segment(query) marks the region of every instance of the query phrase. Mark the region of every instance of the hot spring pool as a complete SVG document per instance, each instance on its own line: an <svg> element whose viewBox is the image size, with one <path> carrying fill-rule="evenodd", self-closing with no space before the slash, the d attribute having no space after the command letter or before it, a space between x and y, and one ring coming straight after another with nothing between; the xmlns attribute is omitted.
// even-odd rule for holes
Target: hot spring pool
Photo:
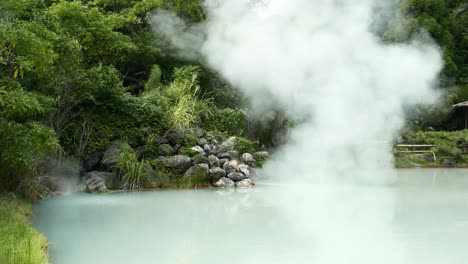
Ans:
<svg viewBox="0 0 468 264"><path fill-rule="evenodd" d="M251 189L221 190L217 189L144 192L101 195L74 195L51 198L43 201L36 206L35 226L49 238L52 264L160 263L165 264L191 263L195 264L226 263L297 263L398 264L457 264L468 263L468 170L450 169L412 169L400 170L397 184L384 187L368 186L291 184L264 182Z"/></svg>

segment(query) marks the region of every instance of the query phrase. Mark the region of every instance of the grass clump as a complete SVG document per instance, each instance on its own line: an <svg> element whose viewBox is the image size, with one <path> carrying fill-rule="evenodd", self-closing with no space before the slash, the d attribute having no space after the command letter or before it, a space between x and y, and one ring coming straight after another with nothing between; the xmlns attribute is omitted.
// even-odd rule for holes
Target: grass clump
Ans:
<svg viewBox="0 0 468 264"><path fill-rule="evenodd" d="M149 181L147 173L145 169L145 160L138 161L136 153L131 150L127 148L123 148L119 156L116 166L116 173L120 175L122 179L122 184L123 188L129 190L140 189L147 185L148 181Z"/></svg>
<svg viewBox="0 0 468 264"><path fill-rule="evenodd" d="M48 263L47 254L47 240L31 226L29 219L32 214L32 207L31 203L25 200L21 200L12 195L0 194L0 263L43 264Z"/></svg>

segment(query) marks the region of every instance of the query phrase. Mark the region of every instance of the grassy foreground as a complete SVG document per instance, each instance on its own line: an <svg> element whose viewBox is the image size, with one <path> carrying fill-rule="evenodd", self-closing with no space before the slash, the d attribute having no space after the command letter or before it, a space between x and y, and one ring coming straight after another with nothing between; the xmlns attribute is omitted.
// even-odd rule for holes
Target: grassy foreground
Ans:
<svg viewBox="0 0 468 264"><path fill-rule="evenodd" d="M45 238L32 227L29 221L32 214L32 206L31 202L20 199L11 194L0 194L0 263L11 264L44 264L48 263L47 254L47 242Z"/></svg>

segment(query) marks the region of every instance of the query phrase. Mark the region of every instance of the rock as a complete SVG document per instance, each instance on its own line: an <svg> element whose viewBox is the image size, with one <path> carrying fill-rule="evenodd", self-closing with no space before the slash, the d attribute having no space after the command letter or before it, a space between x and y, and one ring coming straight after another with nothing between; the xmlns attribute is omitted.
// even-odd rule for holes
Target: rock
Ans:
<svg viewBox="0 0 468 264"><path fill-rule="evenodd" d="M224 147L220 145L213 145L212 150L213 153L216 154L227 152L227 149Z"/></svg>
<svg viewBox="0 0 468 264"><path fill-rule="evenodd" d="M64 183L59 177L49 176L50 175L46 175L38 177L39 182L50 190L50 191L55 192L61 190Z"/></svg>
<svg viewBox="0 0 468 264"><path fill-rule="evenodd" d="M168 144L170 143L166 138L162 137L157 137L153 139L152 142L152 143L157 145Z"/></svg>
<svg viewBox="0 0 468 264"><path fill-rule="evenodd" d="M222 146L223 147L227 149L229 151L230 151L234 150L236 145L237 141L236 137L231 137L229 138L221 144Z"/></svg>
<svg viewBox="0 0 468 264"><path fill-rule="evenodd" d="M121 149L124 148L133 149L126 143L122 143L115 141L117 142L114 142L106 149L100 162L101 167L106 170L111 170L116 164L118 160L119 156L122 151Z"/></svg>
<svg viewBox="0 0 468 264"><path fill-rule="evenodd" d="M224 177L220 179L214 184L216 187L225 188L235 187L235 182L228 178Z"/></svg>
<svg viewBox="0 0 468 264"><path fill-rule="evenodd" d="M147 177L148 181L148 182L144 187L150 188L154 188L157 187L157 181L156 176L154 170L150 164L146 163L145 162L143 169L143 170Z"/></svg>
<svg viewBox="0 0 468 264"><path fill-rule="evenodd" d="M198 141L199 146L203 146L209 144L208 140L207 140L204 138L200 138Z"/></svg>
<svg viewBox="0 0 468 264"><path fill-rule="evenodd" d="M94 155L88 159L85 159L83 162L82 166L83 170L87 172L91 171L96 168L101 158L101 155L97 154Z"/></svg>
<svg viewBox="0 0 468 264"><path fill-rule="evenodd" d="M255 152L253 155L255 160L256 159L259 157L265 158L269 158L269 152L265 151L257 151L259 152Z"/></svg>
<svg viewBox="0 0 468 264"><path fill-rule="evenodd" d="M239 171L245 175L246 177L250 177L250 167L248 165L244 164L240 164L238 167Z"/></svg>
<svg viewBox="0 0 468 264"><path fill-rule="evenodd" d="M206 134L205 130L203 130L203 129L199 127L194 127L196 128L191 128L189 131L190 133L195 135L200 138L204 137Z"/></svg>
<svg viewBox="0 0 468 264"><path fill-rule="evenodd" d="M209 144L205 144L203 147L204 152L208 154L211 154L212 153L212 149L210 145Z"/></svg>
<svg viewBox="0 0 468 264"><path fill-rule="evenodd" d="M168 132L167 130L164 136L169 142L173 146L180 142L180 140L184 138L184 133L181 131L173 130L169 130Z"/></svg>
<svg viewBox="0 0 468 264"><path fill-rule="evenodd" d="M246 179L236 182L236 187L241 188L248 188L253 186L254 184L254 182L250 179Z"/></svg>
<svg viewBox="0 0 468 264"><path fill-rule="evenodd" d="M238 159L239 157L239 152L234 150L232 151L228 151L228 153L232 160L233 159Z"/></svg>
<svg viewBox="0 0 468 264"><path fill-rule="evenodd" d="M239 171L238 165L239 167L239 162L236 160L231 160L228 164L230 168L231 168L235 171Z"/></svg>
<svg viewBox="0 0 468 264"><path fill-rule="evenodd" d="M212 182L216 182L221 178L226 177L226 172L222 169L218 167L215 167L209 170L210 175L210 179Z"/></svg>
<svg viewBox="0 0 468 264"><path fill-rule="evenodd" d="M252 165L256 164L255 163L255 160L252 154L248 153L244 153L243 155L242 153L241 160L247 164Z"/></svg>
<svg viewBox="0 0 468 264"><path fill-rule="evenodd" d="M177 170L181 172L185 171L192 166L192 163L190 158L186 156L182 155L177 155L167 158L162 158L161 160L164 166L170 168Z"/></svg>
<svg viewBox="0 0 468 264"><path fill-rule="evenodd" d="M225 163L231 161L229 159L225 158L221 159L220 160L220 166L223 166Z"/></svg>
<svg viewBox="0 0 468 264"><path fill-rule="evenodd" d="M226 162L223 164L223 168L228 174L232 172L237 172L238 166L237 168L237 164L236 162L228 161L230 162Z"/></svg>
<svg viewBox="0 0 468 264"><path fill-rule="evenodd" d="M176 151L175 150L171 145L167 144L163 144L158 147L158 154L162 156L169 156L174 155Z"/></svg>
<svg viewBox="0 0 468 264"><path fill-rule="evenodd" d="M453 161L448 159L444 159L442 162L442 165L447 167L451 167L456 163Z"/></svg>
<svg viewBox="0 0 468 264"><path fill-rule="evenodd" d="M200 154L193 157L193 163L196 164L206 163L209 164L209 159L206 157Z"/></svg>
<svg viewBox="0 0 468 264"><path fill-rule="evenodd" d="M239 181L246 179L246 176L244 174L237 172L232 172L228 174L227 177L232 180L236 182Z"/></svg>
<svg viewBox="0 0 468 264"><path fill-rule="evenodd" d="M434 157L432 154L419 154L415 156L420 160L428 162L435 162Z"/></svg>
<svg viewBox="0 0 468 264"><path fill-rule="evenodd" d="M220 152L222 153L218 153L217 156L219 159L229 159L232 157L228 154L230 153L224 152Z"/></svg>
<svg viewBox="0 0 468 264"><path fill-rule="evenodd" d="M85 175L82 179L82 190L86 192L102 192L107 191L106 182L107 180L112 178L113 177L112 173L106 172L97 171L93 171L86 174Z"/></svg>
<svg viewBox="0 0 468 264"><path fill-rule="evenodd" d="M184 173L184 177L189 177L192 184L199 184L208 183L209 181L209 168L208 164L203 163L201 164L197 164L191 167Z"/></svg>
<svg viewBox="0 0 468 264"><path fill-rule="evenodd" d="M209 155L208 158L209 163L210 167L218 167L220 166L220 162L219 158L213 155Z"/></svg>
<svg viewBox="0 0 468 264"><path fill-rule="evenodd" d="M202 148L199 146L195 146L190 149L201 154L202 155L206 155L206 154L203 149L204 148Z"/></svg>

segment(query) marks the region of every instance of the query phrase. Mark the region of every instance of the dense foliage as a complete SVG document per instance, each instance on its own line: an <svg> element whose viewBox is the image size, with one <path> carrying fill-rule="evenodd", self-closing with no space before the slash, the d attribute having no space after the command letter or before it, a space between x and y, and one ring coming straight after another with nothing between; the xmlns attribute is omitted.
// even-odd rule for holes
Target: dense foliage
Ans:
<svg viewBox="0 0 468 264"><path fill-rule="evenodd" d="M1 0L0 8L0 189L28 192L35 183L32 176L37 173L45 159L57 154L85 159L101 152L115 140L123 140L135 147L153 135L160 135L170 129L184 130L198 126L210 131L246 137L263 145L275 144L273 128L281 130L288 124L285 118L272 119L267 122L251 122L246 113L241 96L220 78L198 62L181 59L160 35L151 28L150 19L153 10L161 8L175 12L189 23L203 21L206 16L200 0L84 0L78 1L56 0L35 0L23 1ZM446 65L441 78L443 87L460 87L448 90L447 105L468 99L467 39L468 15L456 13L463 8L464 0L406 0L401 2L399 15L405 18L402 31L395 28L397 21L388 24L382 36L386 41L405 41L421 33L421 27L443 48ZM456 128L457 123L450 110L442 119L432 120L427 110L419 118L423 127ZM134 185L141 185L139 178L143 164L136 168L127 168L121 163L122 173L126 173L130 189ZM253 149L247 141L243 141L245 150ZM128 155L123 160L135 157Z"/></svg>

